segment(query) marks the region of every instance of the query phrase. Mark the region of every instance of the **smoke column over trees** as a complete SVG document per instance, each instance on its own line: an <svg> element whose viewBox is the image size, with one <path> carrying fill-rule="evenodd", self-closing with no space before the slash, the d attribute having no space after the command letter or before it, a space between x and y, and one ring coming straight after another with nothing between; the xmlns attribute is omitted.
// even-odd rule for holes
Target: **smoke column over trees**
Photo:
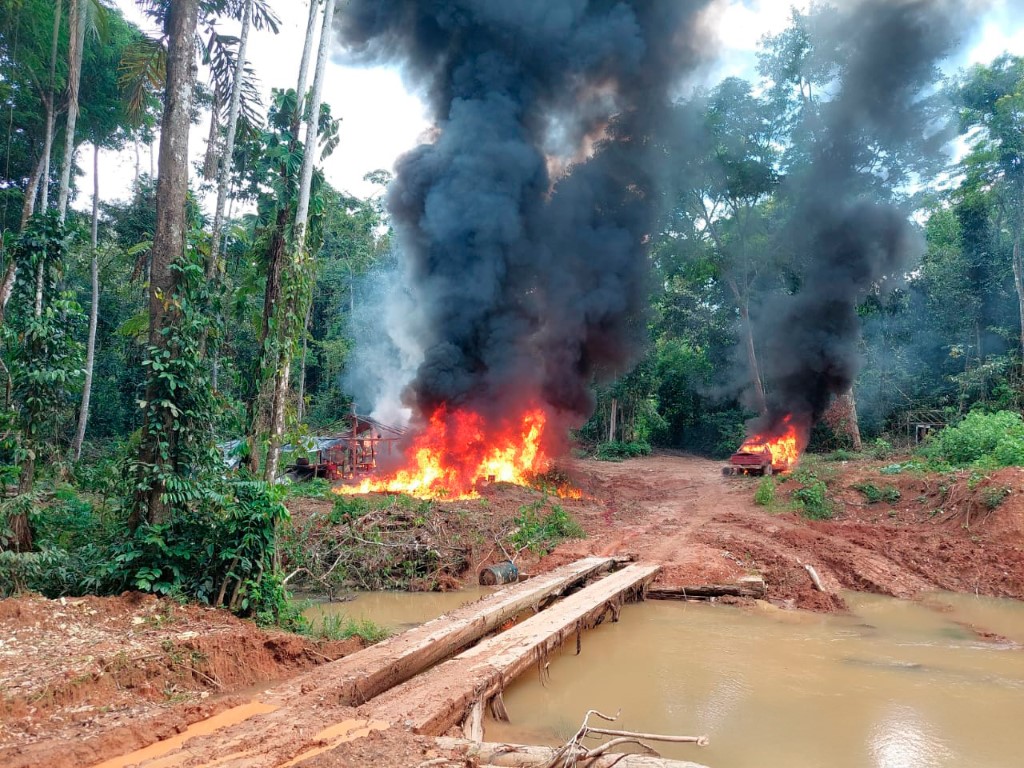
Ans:
<svg viewBox="0 0 1024 768"><path fill-rule="evenodd" d="M673 92L683 76L703 63L704 13L711 0L652 2L645 0L351 0L340 22L340 36L352 59L367 63L399 63L409 82L427 95L436 127L431 140L400 158L387 200L413 303L409 330L422 350L422 359L403 397L422 419L440 406L467 407L494 419L538 401L569 423L584 421L593 407L590 387L594 380L627 371L643 351L647 264L646 243L658 215L659 167L654 135L665 122Z"/></svg>
<svg viewBox="0 0 1024 768"><path fill-rule="evenodd" d="M908 220L909 212L890 202L894 181L878 170L878 159L894 153L922 153L939 158L948 136L931 119L929 86L934 82L937 63L952 50L969 17L963 4L946 0L867 0L847 6L836 16L832 44L846 50L835 97L823 105L806 160L788 177L782 190L793 206L792 223L781 235L805 263L798 291L769 303L761 313L766 377L770 388L768 414L751 425L754 432L773 432L788 413L807 429L824 413L833 397L849 391L859 369L860 322L856 307L869 291L905 274L924 250L923 238Z"/></svg>

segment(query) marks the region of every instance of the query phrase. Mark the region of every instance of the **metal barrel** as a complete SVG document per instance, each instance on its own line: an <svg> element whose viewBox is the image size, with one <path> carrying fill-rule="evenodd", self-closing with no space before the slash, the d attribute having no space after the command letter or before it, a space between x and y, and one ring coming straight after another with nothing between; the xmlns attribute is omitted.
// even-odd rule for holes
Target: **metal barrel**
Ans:
<svg viewBox="0 0 1024 768"><path fill-rule="evenodd" d="M519 572L517 566L509 560L486 567L479 574L479 585L489 586L513 583L518 582Z"/></svg>

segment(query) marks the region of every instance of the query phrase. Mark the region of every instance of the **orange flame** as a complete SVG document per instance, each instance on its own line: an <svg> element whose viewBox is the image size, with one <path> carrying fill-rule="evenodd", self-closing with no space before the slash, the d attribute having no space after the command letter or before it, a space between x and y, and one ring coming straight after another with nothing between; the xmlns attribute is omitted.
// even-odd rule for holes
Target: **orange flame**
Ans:
<svg viewBox="0 0 1024 768"><path fill-rule="evenodd" d="M478 486L483 483L496 482L529 485L532 478L550 468L551 460L542 447L547 420L546 412L538 408L527 410L519 420L509 425L497 428L487 424L479 414L469 410L450 411L443 405L433 413L425 430L415 437L406 452L410 465L386 477L365 479L356 485L342 486L335 490L341 494L362 494L374 492L403 493L419 498L470 499L479 497ZM576 489L567 488L564 495L569 496Z"/></svg>
<svg viewBox="0 0 1024 768"><path fill-rule="evenodd" d="M788 415L782 421L784 431L780 435L769 437L759 434L753 435L742 444L740 451L752 453L762 452L766 450L771 453L773 468L777 471L789 471L797 464L802 450L803 442L800 431L792 422L792 417Z"/></svg>

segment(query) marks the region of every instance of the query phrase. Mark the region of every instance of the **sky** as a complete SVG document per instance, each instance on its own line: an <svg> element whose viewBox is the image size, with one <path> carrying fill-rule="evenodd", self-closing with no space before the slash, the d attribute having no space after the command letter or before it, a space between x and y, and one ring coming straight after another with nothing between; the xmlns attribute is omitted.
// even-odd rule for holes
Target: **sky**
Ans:
<svg viewBox="0 0 1024 768"><path fill-rule="evenodd" d="M420 99L404 87L401 75L396 69L346 67L343 52L336 47L325 76L324 101L331 105L334 116L341 118L341 144L324 165L328 181L337 188L363 197L372 193L374 188L362 178L375 169L391 169L398 156L415 146L431 125ZM777 33L786 27L792 6L806 9L809 0L715 0L711 9L712 28L718 33L720 54L715 64L701 76L710 84L730 75L752 76L757 44L763 35ZM259 80L265 104L272 88L295 87L308 13L308 0L269 0L281 20L279 35L252 30L248 57ZM953 67L989 62L1005 50L1024 55L1024 0L990 0L988 13L976 32L965 44L963 57ZM136 156L131 147L124 152L101 152L101 200L126 198L135 172ZM203 156L209 119L192 128L191 153L195 160ZM113 0L128 18L149 32L152 28L132 0ZM79 181L79 189L92 190L91 165L83 151L78 162L89 170ZM75 206L85 209L92 203L88 195L80 194ZM144 149L140 168L147 173L150 167L149 152ZM228 34L237 33L237 25L225 24L222 31ZM838 4L855 0L832 0Z"/></svg>

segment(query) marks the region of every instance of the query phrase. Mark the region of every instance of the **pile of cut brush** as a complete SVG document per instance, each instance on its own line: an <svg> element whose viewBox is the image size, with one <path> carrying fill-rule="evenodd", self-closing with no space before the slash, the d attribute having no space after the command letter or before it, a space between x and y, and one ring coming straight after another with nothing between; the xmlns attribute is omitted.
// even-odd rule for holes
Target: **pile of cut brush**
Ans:
<svg viewBox="0 0 1024 768"><path fill-rule="evenodd" d="M372 495L364 497L340 497L327 515L320 512L296 518L291 534L283 546L283 558L290 571L285 582L325 592L330 596L344 589L430 591L457 588L460 578L471 566L472 547L460 523L459 515L434 503L403 496Z"/></svg>

